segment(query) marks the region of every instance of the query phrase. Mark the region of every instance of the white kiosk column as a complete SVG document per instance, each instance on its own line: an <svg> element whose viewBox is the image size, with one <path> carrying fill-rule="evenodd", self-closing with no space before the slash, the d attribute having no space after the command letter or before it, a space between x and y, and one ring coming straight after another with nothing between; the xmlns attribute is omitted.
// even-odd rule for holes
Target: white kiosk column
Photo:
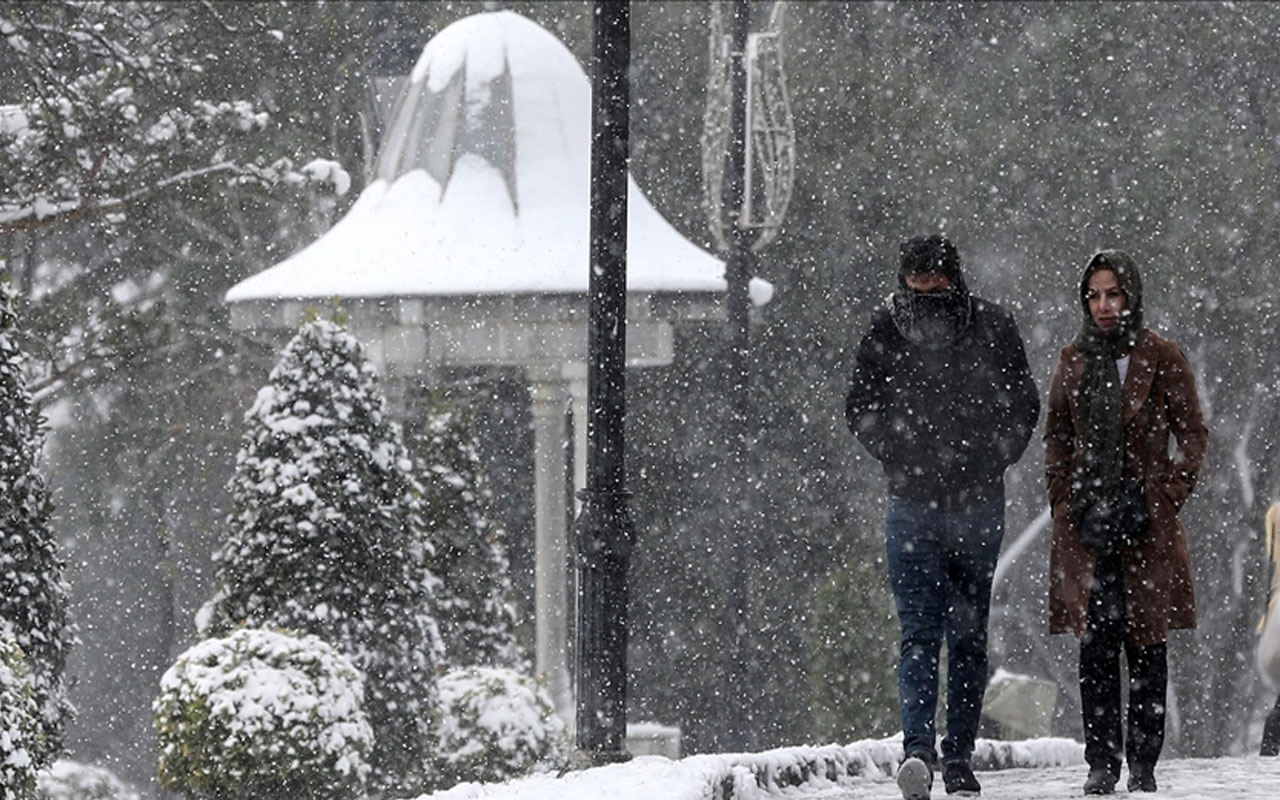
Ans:
<svg viewBox="0 0 1280 800"><path fill-rule="evenodd" d="M546 680L548 691L559 715L566 720L573 720L574 708L568 661L568 532L565 527L568 516L564 449L564 426L568 387L557 368L530 368L526 372L529 382L534 430L535 462L535 613L536 673Z"/></svg>
<svg viewBox="0 0 1280 800"><path fill-rule="evenodd" d="M568 380L568 387L572 405L574 448L574 472L573 479L575 520L581 504L577 497L577 492L585 488L586 483L588 395L587 374L586 363L570 362L564 365L563 374Z"/></svg>

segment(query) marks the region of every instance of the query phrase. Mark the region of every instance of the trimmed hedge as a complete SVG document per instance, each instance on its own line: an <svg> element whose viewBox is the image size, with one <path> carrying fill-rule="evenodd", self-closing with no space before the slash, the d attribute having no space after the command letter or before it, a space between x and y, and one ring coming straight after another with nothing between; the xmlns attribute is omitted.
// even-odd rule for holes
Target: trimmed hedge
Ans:
<svg viewBox="0 0 1280 800"><path fill-rule="evenodd" d="M446 673L439 681L441 720L437 772L440 786L448 786L463 782L498 782L525 775L562 757L567 747L567 736L563 721L557 716L546 692L532 678L510 669L490 667L468 667Z"/></svg>
<svg viewBox="0 0 1280 800"><path fill-rule="evenodd" d="M257 800L297 800L303 798L357 797L363 794L370 768L366 760L374 739L362 706L363 676L343 654L314 636L300 637L263 629L242 628L224 638L205 639L182 654L161 680L161 692L154 705L154 720L161 750L158 771L163 788L195 798L253 797Z"/></svg>

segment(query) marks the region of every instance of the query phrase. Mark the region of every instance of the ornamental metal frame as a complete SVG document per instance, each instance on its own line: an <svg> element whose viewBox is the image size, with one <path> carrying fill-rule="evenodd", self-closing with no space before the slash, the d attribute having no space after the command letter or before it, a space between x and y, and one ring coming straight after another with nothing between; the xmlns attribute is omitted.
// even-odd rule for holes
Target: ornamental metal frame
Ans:
<svg viewBox="0 0 1280 800"><path fill-rule="evenodd" d="M776 0L771 10L768 30L748 35L745 57L747 64L747 129L743 208L726 212L722 202L726 151L728 147L731 87L729 77L731 43L719 4L711 4L708 88L702 143L703 190L708 203L708 221L714 240L723 253L730 249L726 228L730 223L755 233L750 246L756 253L778 236L791 198L795 180L796 142L793 117L786 82L782 28L786 3Z"/></svg>

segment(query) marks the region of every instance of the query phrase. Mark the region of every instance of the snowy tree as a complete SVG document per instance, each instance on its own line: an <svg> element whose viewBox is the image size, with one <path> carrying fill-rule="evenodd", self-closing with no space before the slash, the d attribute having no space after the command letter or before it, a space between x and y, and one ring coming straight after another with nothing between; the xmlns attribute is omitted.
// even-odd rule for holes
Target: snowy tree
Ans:
<svg viewBox="0 0 1280 800"><path fill-rule="evenodd" d="M447 672L440 681L441 720L438 777L441 787L463 782L498 782L522 776L537 769L550 767L566 750L568 742L564 723L556 714L546 691L531 678L509 669L482 667L469 667Z"/></svg>
<svg viewBox="0 0 1280 800"><path fill-rule="evenodd" d="M371 758L375 785L405 788L402 782L423 764L431 742L436 694L435 678L441 647L432 608L435 579L428 570L418 485L398 427L387 416L374 371L354 337L337 323L318 320L305 324L290 343L246 416L246 428L229 488L233 499L229 538L216 555L215 593L197 621L203 632L225 632L240 624L295 630L316 635L345 652L366 675L365 703L377 742Z"/></svg>
<svg viewBox="0 0 1280 800"><path fill-rule="evenodd" d="M25 660L13 637L4 629L0 627L0 800L28 800L34 797L36 765L36 754L41 748L36 705L28 678Z"/></svg>
<svg viewBox="0 0 1280 800"><path fill-rule="evenodd" d="M503 541L503 531L492 510L492 495L471 417L465 409L451 406L436 398L426 402L425 419L417 450L424 495L423 511L434 552L429 558L431 570L442 582L436 599L447 664L454 666L494 666L521 669L528 666L514 635L515 622L508 563Z"/></svg>
<svg viewBox="0 0 1280 800"><path fill-rule="evenodd" d="M365 759L374 739L362 706L363 678L348 658L315 636L297 637L270 630L240 628L227 637L204 640L183 653L162 678L160 694L155 703L155 722L161 746L158 770L164 788L195 798L253 797L262 800L291 800L297 797L357 797L362 795L370 768Z"/></svg>
<svg viewBox="0 0 1280 800"><path fill-rule="evenodd" d="M816 590L807 638L809 658L809 688L813 711L813 736L820 742L840 743L887 736L899 730L896 666L898 649L898 629L893 599L887 587L883 569L868 561L858 561L832 571Z"/></svg>
<svg viewBox="0 0 1280 800"><path fill-rule="evenodd" d="M52 499L37 466L43 442L42 422L26 388L21 354L14 339L16 323L12 293L8 282L0 282L0 626L10 632L26 657L41 723L42 747L35 753L40 763L48 762L60 749L63 729L71 710L66 697L63 676L67 653L74 637L66 614L68 588L63 578L63 566L51 525Z"/></svg>
<svg viewBox="0 0 1280 800"><path fill-rule="evenodd" d="M267 186L283 182L344 182L347 177L322 161L297 170L289 159L267 161L252 147L237 146L231 137L252 141L268 125L269 115L251 101L202 96L191 89L207 70L175 34L183 25L201 24L191 10L137 2L101 4L59 1L7 7L0 16L0 35L5 36L7 70L27 85L26 102L6 108L0 163L0 231L52 226L92 217L114 233L124 231L134 204L211 176ZM253 31L266 39L267 31Z"/></svg>
<svg viewBox="0 0 1280 800"><path fill-rule="evenodd" d="M142 330L118 324L191 278L188 269L206 267L195 280L208 280L210 250L221 251L218 267L224 272L240 238L255 243L279 241L298 220L287 208L303 187L345 195L351 177L331 159L312 159L299 165L270 140L278 124L259 101L241 96L228 83L221 55L206 51L185 36L209 36L210 28L226 26L213 8L192 4L52 2L7 5L0 9L0 81L25 88L20 96L1 96L0 135L0 252L19 291L41 298L34 310L36 326L58 345L43 364L39 390L55 395L110 370L111 362L136 355ZM241 30L242 38L278 43L263 25ZM56 262L55 279L45 264ZM178 234L180 245L165 239Z"/></svg>
<svg viewBox="0 0 1280 800"><path fill-rule="evenodd" d="M101 754L137 785L154 779L154 743L148 710L158 680L184 636L183 622L208 593L210 535L225 512L224 474L212 468L235 452L231 413L253 388L236 378L271 358L238 346L217 300L230 284L324 228L346 178L326 159L336 155L319 136L301 136L279 102L269 103L256 85L275 80L261 68L263 51L283 50L270 25L222 19L217 4L53 1L0 6L0 259L26 303L23 316L31 391L38 405L68 422L51 432L49 481L60 498L55 530L74 549L71 608L84 640L68 659L77 716L66 732L68 745ZM243 70L228 54L248 52L255 69Z"/></svg>

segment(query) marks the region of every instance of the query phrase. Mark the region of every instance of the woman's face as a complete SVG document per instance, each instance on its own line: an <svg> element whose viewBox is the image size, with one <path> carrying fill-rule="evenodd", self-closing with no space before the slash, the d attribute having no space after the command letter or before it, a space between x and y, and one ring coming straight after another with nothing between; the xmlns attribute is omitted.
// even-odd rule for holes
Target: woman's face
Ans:
<svg viewBox="0 0 1280 800"><path fill-rule="evenodd" d="M1086 298L1090 315L1099 328L1106 330L1114 328L1119 323L1121 314L1127 306L1127 299L1119 285L1116 273L1109 269L1102 269L1093 273L1088 280Z"/></svg>

